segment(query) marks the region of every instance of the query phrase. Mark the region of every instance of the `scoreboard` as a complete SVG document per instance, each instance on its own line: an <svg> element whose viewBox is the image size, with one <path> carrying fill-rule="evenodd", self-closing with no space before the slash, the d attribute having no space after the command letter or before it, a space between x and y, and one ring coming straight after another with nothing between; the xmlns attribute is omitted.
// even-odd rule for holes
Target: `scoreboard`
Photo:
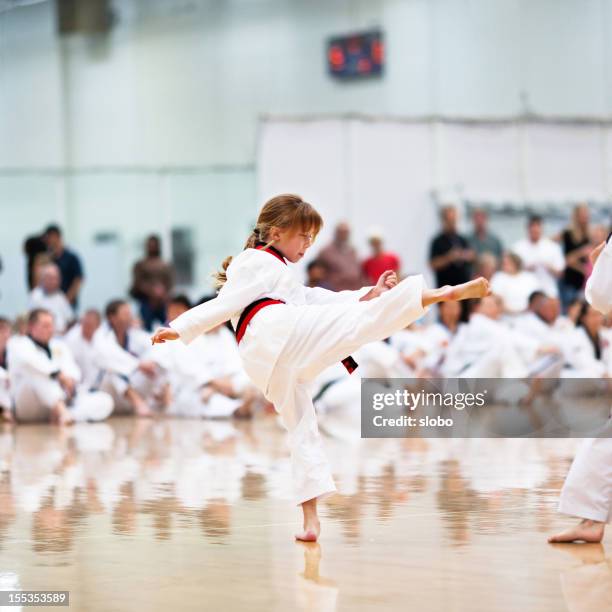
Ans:
<svg viewBox="0 0 612 612"><path fill-rule="evenodd" d="M374 30L355 34L330 38L327 47L328 70L331 75L338 78L354 78L374 76L379 76L383 75L384 57L384 44L382 31Z"/></svg>

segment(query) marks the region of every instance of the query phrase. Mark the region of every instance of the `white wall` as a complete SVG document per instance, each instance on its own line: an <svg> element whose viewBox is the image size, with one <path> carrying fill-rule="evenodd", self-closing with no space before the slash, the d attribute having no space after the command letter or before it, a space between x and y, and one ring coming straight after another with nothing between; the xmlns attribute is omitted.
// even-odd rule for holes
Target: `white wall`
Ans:
<svg viewBox="0 0 612 612"><path fill-rule="evenodd" d="M353 242L365 256L368 232L371 225L384 228L387 247L401 255L404 273L428 271L428 244L439 227L436 204L470 202L489 205L495 213L511 202L518 209L524 202L546 215L551 204L556 204L562 214L549 214L554 225L546 228L551 234L567 223L572 203L588 201L596 202L594 221L611 223L612 209L600 205L610 201L612 158L609 148L612 134L611 126L521 122L490 124L359 120L349 119L298 121L271 119L263 124L258 158L259 200L263 201L279 192L294 190L320 209L326 221L326 226L312 252L311 257L331 238L334 225L340 220L349 220L353 228ZM524 233L524 220L516 214L504 220L496 229L508 247ZM295 142L301 143L291 155L287 154Z"/></svg>
<svg viewBox="0 0 612 612"><path fill-rule="evenodd" d="M523 101L535 113L558 115L603 115L612 112L610 51L611 0L248 0L173 0L117 0L118 24L108 36L99 38L77 35L60 39L55 33L52 1L0 13L0 166L54 165L62 162L65 150L72 165L193 165L253 163L257 121L261 113L281 114L362 112L372 114L478 116L512 116L524 111ZM387 41L387 73L382 79L356 83L336 82L326 74L324 44L329 35L374 26L383 27Z"/></svg>

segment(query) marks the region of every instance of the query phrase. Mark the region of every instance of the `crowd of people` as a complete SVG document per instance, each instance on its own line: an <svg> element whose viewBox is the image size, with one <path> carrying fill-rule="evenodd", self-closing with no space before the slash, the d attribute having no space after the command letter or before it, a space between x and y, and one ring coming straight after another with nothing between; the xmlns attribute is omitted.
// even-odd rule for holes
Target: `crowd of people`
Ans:
<svg viewBox="0 0 612 612"><path fill-rule="evenodd" d="M249 417L266 403L242 369L232 328L222 325L187 346L180 343L151 347L150 330L157 324L173 320L192 306L188 296L173 294L173 267L162 259L160 238L150 235L145 242L145 256L134 265L130 298L110 300L102 312L90 308L77 319L80 290L85 277L79 256L64 245L61 228L52 224L39 236L26 239L29 311L14 322L0 317L0 404L4 420L21 422L44 421L66 424L75 421L99 421L113 414L132 414L145 417L157 414L208 418ZM438 286L463 283L476 276L486 276L494 294L472 302L440 304L435 314L382 342L369 345L358 351L361 377L521 377L612 378L612 323L584 300L583 290L591 269L588 253L608 236L608 228L591 224L587 205L575 206L570 224L559 236L545 237L541 217L529 217L526 237L508 248L489 230L487 213L476 209L472 214L473 232L465 236L458 231L458 211L453 205L441 208L441 232L430 242L430 264ZM371 255L361 261L352 243L350 225L339 223L331 240L307 267L307 284L339 291L373 284L385 269L401 273L400 257L384 248L383 231L374 227L368 234ZM331 369L319 378L315 391L316 404L323 413L337 405L358 401L359 377L348 378Z"/></svg>

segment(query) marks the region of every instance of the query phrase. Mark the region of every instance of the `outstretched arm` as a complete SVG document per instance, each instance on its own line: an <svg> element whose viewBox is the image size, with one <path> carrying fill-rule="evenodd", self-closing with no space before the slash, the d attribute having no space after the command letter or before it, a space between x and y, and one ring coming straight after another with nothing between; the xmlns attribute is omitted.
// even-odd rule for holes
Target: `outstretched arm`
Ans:
<svg viewBox="0 0 612 612"><path fill-rule="evenodd" d="M381 276L376 286L369 286L356 290L332 291L324 288L316 287L315 288L305 287L306 293L306 300L308 304L351 303L349 302L366 301L379 296L382 291L386 290L397 284L397 279L395 273L389 270L384 273Z"/></svg>
<svg viewBox="0 0 612 612"><path fill-rule="evenodd" d="M270 272L253 262L240 262L234 262L228 272L228 279L218 295L213 299L189 310L170 322L170 328L161 328L152 337L153 344L180 338L187 345L198 336L225 322L241 311L249 304L265 295L274 279L269 277Z"/></svg>

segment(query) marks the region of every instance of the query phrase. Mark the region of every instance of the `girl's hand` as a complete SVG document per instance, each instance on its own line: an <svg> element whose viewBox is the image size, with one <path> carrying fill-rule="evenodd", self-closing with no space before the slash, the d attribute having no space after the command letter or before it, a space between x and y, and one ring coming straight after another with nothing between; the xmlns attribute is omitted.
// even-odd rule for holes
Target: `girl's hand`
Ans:
<svg viewBox="0 0 612 612"><path fill-rule="evenodd" d="M387 270L381 274L375 287L377 292L379 294L388 290L396 286L397 284L397 276L395 272L391 270Z"/></svg>
<svg viewBox="0 0 612 612"><path fill-rule="evenodd" d="M152 344L163 343L169 340L175 340L179 338L179 334L174 330L170 328L159 328L151 338L152 340Z"/></svg>

